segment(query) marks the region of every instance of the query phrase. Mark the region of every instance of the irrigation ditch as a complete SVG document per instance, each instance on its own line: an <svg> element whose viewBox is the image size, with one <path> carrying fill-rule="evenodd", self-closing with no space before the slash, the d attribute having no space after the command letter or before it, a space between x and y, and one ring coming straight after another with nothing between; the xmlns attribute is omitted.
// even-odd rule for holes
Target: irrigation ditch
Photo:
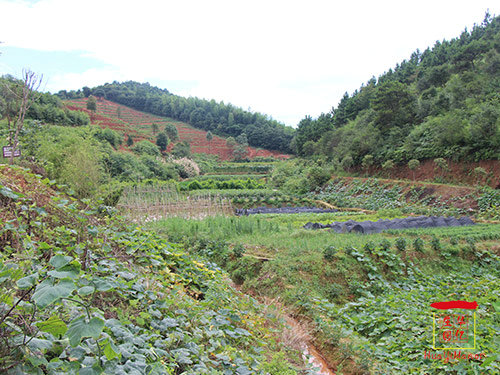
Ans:
<svg viewBox="0 0 500 375"><path fill-rule="evenodd" d="M270 305L278 306L281 317L289 328L288 330L282 333L283 341L292 348L300 351L304 365L313 369L315 375L336 375L327 361L322 355L319 349L314 345L308 324L300 322L290 314L286 306L276 299L271 299L267 297L263 297L251 292L244 292L241 287L232 280L230 280L231 286L241 293L257 300L263 305L265 309Z"/></svg>

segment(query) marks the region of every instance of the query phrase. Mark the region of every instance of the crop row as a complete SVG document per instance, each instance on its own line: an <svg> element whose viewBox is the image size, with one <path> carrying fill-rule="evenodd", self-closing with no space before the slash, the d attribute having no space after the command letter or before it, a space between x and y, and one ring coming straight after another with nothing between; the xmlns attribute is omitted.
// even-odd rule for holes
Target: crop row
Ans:
<svg viewBox="0 0 500 375"><path fill-rule="evenodd" d="M261 189L265 188L265 183L258 182L253 179L242 180L244 179L236 179L220 181L218 180L208 179L199 181L197 180L186 181L180 183L180 187L181 191L187 191L209 189L236 189L240 190L247 189Z"/></svg>

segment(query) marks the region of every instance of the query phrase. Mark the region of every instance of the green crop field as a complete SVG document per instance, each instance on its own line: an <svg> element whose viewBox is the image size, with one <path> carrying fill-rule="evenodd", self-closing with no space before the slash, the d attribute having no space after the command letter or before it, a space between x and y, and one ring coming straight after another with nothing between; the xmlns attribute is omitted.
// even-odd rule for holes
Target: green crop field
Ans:
<svg viewBox="0 0 500 375"><path fill-rule="evenodd" d="M201 220L165 219L150 223L149 228L175 241L184 241L191 251L219 265L228 271L233 279L249 292L281 299L294 310L297 317L307 320L315 334L315 343L321 350L323 356L336 365L338 373L414 374L453 371L468 373L492 373L497 366L496 351L500 344L498 337L498 315L500 292L498 247L491 248L500 236L500 224L477 224L473 226L398 230L366 235L353 233L338 234L325 229L316 231L303 229L303 225L308 222L357 221L387 219L405 216L398 210L382 210L371 214L359 212L343 212L319 214L257 215L246 217L214 217ZM484 353L485 361L456 359L438 360L426 358L425 354L433 351L433 317L438 311L429 306L433 302L451 300L478 301L475 353Z"/></svg>

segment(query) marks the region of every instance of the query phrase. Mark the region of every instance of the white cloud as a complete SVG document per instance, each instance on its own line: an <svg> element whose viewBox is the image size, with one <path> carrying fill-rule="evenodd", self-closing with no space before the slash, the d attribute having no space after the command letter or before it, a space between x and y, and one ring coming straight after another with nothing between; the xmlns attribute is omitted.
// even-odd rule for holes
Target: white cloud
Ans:
<svg viewBox="0 0 500 375"><path fill-rule="evenodd" d="M82 73L62 73L58 75L55 75L47 79L45 83L47 91L53 92L57 92L62 89L67 90L77 90L85 86L93 87L101 84L104 82L121 81L129 79L122 73L119 70L103 68L104 69L91 69L87 70Z"/></svg>
<svg viewBox="0 0 500 375"><path fill-rule="evenodd" d="M424 49L439 39L456 37L466 27L481 21L487 7L494 14L500 6L490 1L422 1L415 3L400 1L283 1L279 0L229 1L166 1L144 0L140 2L123 0L43 0L32 2L0 0L0 13L5 14L0 25L0 38L6 45L49 51L82 51L112 67L100 71L90 70L78 76L64 72L50 81L51 90L68 89L70 84L80 87L115 80L130 79L156 81L181 80L198 81L199 85L184 94L213 98L266 113L289 124L296 124L306 113L315 116L337 104L344 91L353 91L373 75L377 76L411 54L417 48Z"/></svg>

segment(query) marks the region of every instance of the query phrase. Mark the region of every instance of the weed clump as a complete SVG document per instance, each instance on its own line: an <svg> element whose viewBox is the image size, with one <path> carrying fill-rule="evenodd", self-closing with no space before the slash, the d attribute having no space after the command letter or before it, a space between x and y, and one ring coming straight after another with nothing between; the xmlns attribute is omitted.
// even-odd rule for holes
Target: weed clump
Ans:
<svg viewBox="0 0 500 375"><path fill-rule="evenodd" d="M234 256L237 258L241 258L244 254L245 253L245 249L243 245L239 244L238 244L234 246L232 251Z"/></svg>
<svg viewBox="0 0 500 375"><path fill-rule="evenodd" d="M379 243L379 247L384 251L389 251L392 245L390 241L386 239L384 239Z"/></svg>
<svg viewBox="0 0 500 375"><path fill-rule="evenodd" d="M442 246L438 237L434 235L431 240L430 245L431 243L431 248L435 251L440 251L442 248Z"/></svg>
<svg viewBox="0 0 500 375"><path fill-rule="evenodd" d="M418 252L423 252L424 250L424 241L420 238L416 238L413 242L413 249Z"/></svg>
<svg viewBox="0 0 500 375"><path fill-rule="evenodd" d="M395 242L395 245L398 251L403 252L405 251L407 246L407 242L405 238L403 237L398 237Z"/></svg>
<svg viewBox="0 0 500 375"><path fill-rule="evenodd" d="M325 260L330 261L334 259L336 252L337 254L337 249L333 246L327 246L323 251L323 256Z"/></svg>

